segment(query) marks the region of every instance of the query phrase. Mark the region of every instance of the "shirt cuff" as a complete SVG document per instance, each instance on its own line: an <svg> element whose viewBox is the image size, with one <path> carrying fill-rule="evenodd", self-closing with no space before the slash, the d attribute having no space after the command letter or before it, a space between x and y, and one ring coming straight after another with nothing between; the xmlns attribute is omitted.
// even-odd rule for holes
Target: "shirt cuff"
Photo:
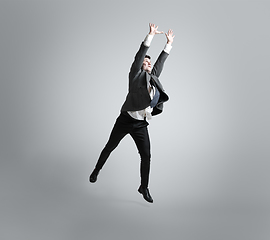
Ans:
<svg viewBox="0 0 270 240"><path fill-rule="evenodd" d="M150 47L150 45L154 36L155 35L151 35L149 34L145 37L144 44L146 47Z"/></svg>
<svg viewBox="0 0 270 240"><path fill-rule="evenodd" d="M165 52L169 54L172 48L172 45L170 44L166 44L165 48L164 49Z"/></svg>

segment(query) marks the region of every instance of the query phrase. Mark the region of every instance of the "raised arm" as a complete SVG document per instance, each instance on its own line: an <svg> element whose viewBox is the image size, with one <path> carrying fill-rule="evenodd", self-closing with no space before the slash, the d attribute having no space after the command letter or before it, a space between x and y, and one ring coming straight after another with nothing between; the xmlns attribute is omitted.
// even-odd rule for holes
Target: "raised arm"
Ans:
<svg viewBox="0 0 270 240"><path fill-rule="evenodd" d="M166 32L165 34L167 39L167 43L164 49L159 56L152 69L151 74L156 76L159 77L162 71L164 64L165 61L169 54L172 47L172 45L175 35L173 35L173 30L170 29L167 34Z"/></svg>
<svg viewBox="0 0 270 240"><path fill-rule="evenodd" d="M133 79L136 75L141 69L145 56L149 48L154 35L163 33L162 31L158 31L158 26L157 26L154 24L150 23L149 26L149 32L144 41L141 45L139 50L138 51L135 56L134 61L131 66L129 76L130 79Z"/></svg>

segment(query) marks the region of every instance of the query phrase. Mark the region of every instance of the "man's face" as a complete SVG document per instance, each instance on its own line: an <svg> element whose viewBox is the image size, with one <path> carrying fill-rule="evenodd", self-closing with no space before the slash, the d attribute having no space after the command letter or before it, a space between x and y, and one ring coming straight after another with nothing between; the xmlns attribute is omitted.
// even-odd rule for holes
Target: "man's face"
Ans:
<svg viewBox="0 0 270 240"><path fill-rule="evenodd" d="M144 58L143 64L142 65L142 69L148 72L149 74L151 71L151 60L148 58Z"/></svg>

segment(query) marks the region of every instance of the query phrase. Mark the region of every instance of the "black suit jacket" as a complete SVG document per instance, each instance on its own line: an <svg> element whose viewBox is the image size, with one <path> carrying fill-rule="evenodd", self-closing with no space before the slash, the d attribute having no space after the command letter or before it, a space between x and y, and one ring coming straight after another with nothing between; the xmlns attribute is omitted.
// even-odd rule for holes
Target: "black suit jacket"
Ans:
<svg viewBox="0 0 270 240"><path fill-rule="evenodd" d="M154 65L150 74L142 69L142 65L146 54L149 47L147 47L142 43L139 50L135 56L134 62L132 64L129 74L129 90L125 101L121 109L122 112L127 111L137 111L142 110L150 106L151 99L149 93L147 89L147 85L146 80L148 81L152 78L155 82L158 89L160 93L160 97L158 103L154 108L152 112L152 116L159 114L163 111L163 103L169 100L169 98L164 89L158 78L160 75L163 68L164 63L169 54L164 51L162 51Z"/></svg>

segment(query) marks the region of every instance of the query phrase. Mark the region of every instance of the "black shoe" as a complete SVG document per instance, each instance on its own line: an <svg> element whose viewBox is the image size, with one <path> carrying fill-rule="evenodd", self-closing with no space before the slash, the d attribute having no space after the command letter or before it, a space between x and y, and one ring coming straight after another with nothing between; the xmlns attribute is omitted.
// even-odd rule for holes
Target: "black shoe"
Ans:
<svg viewBox="0 0 270 240"><path fill-rule="evenodd" d="M151 203L153 203L153 200L151 196L148 188L144 188L140 186L138 190L138 192L142 194L145 200Z"/></svg>
<svg viewBox="0 0 270 240"><path fill-rule="evenodd" d="M97 181L97 177L99 173L99 170L94 169L89 178L89 180L91 183L95 183Z"/></svg>

